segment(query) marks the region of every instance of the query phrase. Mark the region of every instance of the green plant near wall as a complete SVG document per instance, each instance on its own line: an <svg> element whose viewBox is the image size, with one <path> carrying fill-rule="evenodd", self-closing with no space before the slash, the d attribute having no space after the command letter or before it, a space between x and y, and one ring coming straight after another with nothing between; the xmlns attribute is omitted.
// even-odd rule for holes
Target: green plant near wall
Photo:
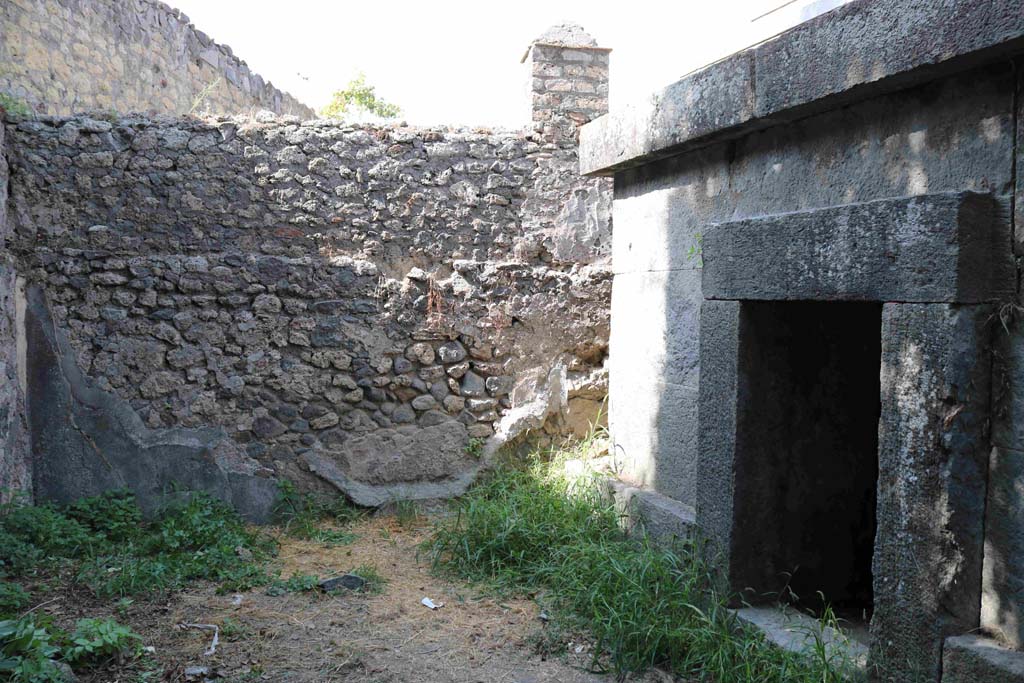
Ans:
<svg viewBox="0 0 1024 683"><path fill-rule="evenodd" d="M696 260L698 268L703 268L702 251L703 234L699 232L693 235L693 240L687 251L687 260Z"/></svg>
<svg viewBox="0 0 1024 683"><path fill-rule="evenodd" d="M5 114L15 118L28 118L34 115L32 108L23 100L11 94L0 92L0 118Z"/></svg>
<svg viewBox="0 0 1024 683"><path fill-rule="evenodd" d="M209 113L209 100L213 93L222 81L219 76L206 85L195 98L188 113L190 115L194 114L206 103L205 113Z"/></svg>

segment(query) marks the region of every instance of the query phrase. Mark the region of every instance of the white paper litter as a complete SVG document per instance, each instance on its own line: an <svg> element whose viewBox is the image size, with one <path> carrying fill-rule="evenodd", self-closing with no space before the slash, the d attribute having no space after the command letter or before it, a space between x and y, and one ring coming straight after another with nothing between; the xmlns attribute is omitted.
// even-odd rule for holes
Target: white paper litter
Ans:
<svg viewBox="0 0 1024 683"><path fill-rule="evenodd" d="M421 604L432 610L438 609L444 606L444 603L434 603L429 597L425 597L421 599Z"/></svg>
<svg viewBox="0 0 1024 683"><path fill-rule="evenodd" d="M203 624L183 623L178 625L179 628L185 628L203 630L212 630L214 633L210 647L202 654L205 656L210 656L214 654L219 643L219 626L212 624Z"/></svg>

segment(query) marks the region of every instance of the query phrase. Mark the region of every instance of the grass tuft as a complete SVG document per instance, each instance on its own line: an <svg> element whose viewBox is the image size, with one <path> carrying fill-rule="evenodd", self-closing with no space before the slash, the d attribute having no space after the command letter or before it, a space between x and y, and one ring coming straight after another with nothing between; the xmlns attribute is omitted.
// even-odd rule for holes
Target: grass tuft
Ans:
<svg viewBox="0 0 1024 683"><path fill-rule="evenodd" d="M800 655L779 650L767 643L761 634L741 624L726 607L727 601L713 591L710 573L693 542L679 542L669 547L656 546L646 538L631 539L622 531L614 506L603 498L594 476L567 477L561 459L534 457L526 466L502 466L455 504L454 514L437 522L428 547L436 569L503 591L524 594L539 594L542 605L552 615L554 632L588 631L594 642L592 668L613 672L619 679L655 666L702 681L776 683L835 683L848 680L847 664L816 652Z"/></svg>
<svg viewBox="0 0 1024 683"><path fill-rule="evenodd" d="M352 544L358 537L342 527L358 519L364 512L352 505L344 498L339 496L331 498L315 495L311 493L300 494L291 481L283 480L280 484L274 511L275 520L287 534L295 538L317 542L331 547ZM334 527L325 525L333 523Z"/></svg>

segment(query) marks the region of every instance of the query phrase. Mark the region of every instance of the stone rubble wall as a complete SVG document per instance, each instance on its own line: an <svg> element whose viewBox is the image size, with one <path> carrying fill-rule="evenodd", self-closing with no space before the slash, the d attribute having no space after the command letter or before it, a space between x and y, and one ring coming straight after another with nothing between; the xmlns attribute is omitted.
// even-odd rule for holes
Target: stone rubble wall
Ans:
<svg viewBox="0 0 1024 683"><path fill-rule="evenodd" d="M16 295L17 287L14 261L8 250L9 232L7 218L8 165L6 160L4 127L0 125L0 379L0 486L0 502L6 501L13 493L31 490L32 472L30 463L23 394L23 383L19 375L17 328Z"/></svg>
<svg viewBox="0 0 1024 683"><path fill-rule="evenodd" d="M11 0L0 3L0 91L22 100L40 113L61 114L91 110L183 114L191 111L235 114L263 109L312 119L316 115L310 108L257 75L225 45L220 45L190 24L188 16L156 0Z"/></svg>
<svg viewBox="0 0 1024 683"><path fill-rule="evenodd" d="M610 179L584 179L577 174L576 125L560 117L525 132L345 126L287 118L197 120L129 118L45 118L8 125L13 249L30 286L41 286L56 328L66 337L77 365L96 389L128 403L148 430L222 428L247 457L274 476L293 479L313 489L328 482L364 504L456 493L473 478L484 439L489 449L529 428L555 433L583 433L602 405L609 319ZM42 396L31 402L34 423L53 402Z"/></svg>

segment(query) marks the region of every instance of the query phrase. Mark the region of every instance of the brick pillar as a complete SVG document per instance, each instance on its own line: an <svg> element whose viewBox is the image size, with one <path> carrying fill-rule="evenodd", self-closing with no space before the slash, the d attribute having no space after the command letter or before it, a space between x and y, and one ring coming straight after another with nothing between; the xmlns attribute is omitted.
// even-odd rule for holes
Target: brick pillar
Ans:
<svg viewBox="0 0 1024 683"><path fill-rule="evenodd" d="M528 97L531 122L546 122L557 116L567 116L579 126L608 112L609 48L598 47L596 41L578 25L562 24L552 27L530 45L522 60L527 66Z"/></svg>

